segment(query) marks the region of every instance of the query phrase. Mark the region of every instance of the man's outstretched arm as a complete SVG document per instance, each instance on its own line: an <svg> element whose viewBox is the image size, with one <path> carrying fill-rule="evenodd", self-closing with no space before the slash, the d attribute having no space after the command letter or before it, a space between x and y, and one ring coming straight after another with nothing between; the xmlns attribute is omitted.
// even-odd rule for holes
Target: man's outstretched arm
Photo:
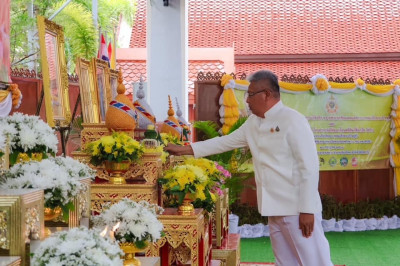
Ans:
<svg viewBox="0 0 400 266"><path fill-rule="evenodd" d="M172 155L180 156L181 155L194 155L193 149L192 149L191 145L183 146L181 146L169 143L165 148L164 146L164 150Z"/></svg>

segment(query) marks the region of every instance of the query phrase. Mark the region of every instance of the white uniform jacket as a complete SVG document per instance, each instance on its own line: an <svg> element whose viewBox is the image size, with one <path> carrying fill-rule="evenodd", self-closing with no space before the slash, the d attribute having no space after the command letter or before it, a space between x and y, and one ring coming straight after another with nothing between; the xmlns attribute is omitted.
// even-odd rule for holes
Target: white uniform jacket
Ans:
<svg viewBox="0 0 400 266"><path fill-rule="evenodd" d="M202 157L227 151L236 148L248 146L251 150L256 182L258 209L262 216L278 216L297 215L301 213L320 213L322 209L318 188L319 176L319 162L313 134L307 119L297 111L285 106L280 101L265 113L265 118L261 118L254 115L249 116L247 120L239 129L228 135L194 143L192 145L195 157Z"/></svg>

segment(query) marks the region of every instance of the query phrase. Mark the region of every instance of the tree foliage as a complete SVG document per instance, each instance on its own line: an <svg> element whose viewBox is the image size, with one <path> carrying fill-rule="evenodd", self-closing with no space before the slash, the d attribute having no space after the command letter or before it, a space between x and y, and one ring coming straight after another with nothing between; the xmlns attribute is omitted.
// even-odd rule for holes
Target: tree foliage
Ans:
<svg viewBox="0 0 400 266"><path fill-rule="evenodd" d="M49 17L57 11L67 0L11 0L11 26L10 33L11 55L12 67L27 67L27 64L36 58L31 55L39 55L39 48L37 34L28 34L29 31L35 32L37 30L36 19L36 15L40 15ZM96 56L99 45L99 31L95 28L92 16L92 1L86 0L72 0L53 20L64 28L64 32L67 64L71 73L74 69L77 56L89 59ZM122 15L128 24L132 25L136 9L136 1L132 0L98 0L98 24L101 29L108 37L112 37L116 27L119 23ZM30 17L28 13L28 6L33 3L34 9L34 18Z"/></svg>

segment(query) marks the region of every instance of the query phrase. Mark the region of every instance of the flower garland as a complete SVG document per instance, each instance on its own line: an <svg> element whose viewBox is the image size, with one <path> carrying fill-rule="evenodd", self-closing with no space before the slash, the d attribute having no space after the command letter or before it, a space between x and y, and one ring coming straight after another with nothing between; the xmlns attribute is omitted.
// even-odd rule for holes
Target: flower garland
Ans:
<svg viewBox="0 0 400 266"><path fill-rule="evenodd" d="M354 83L346 83L330 82L323 74L317 74L310 79L311 83L301 84L292 83L284 82L279 82L280 90L282 92L294 94L306 93L311 91L315 94L321 94L329 92L340 94L350 93L357 89L359 89L376 96L388 96L393 94L396 88L398 80L397 80L390 85L378 85L366 84L361 78L357 79Z"/></svg>
<svg viewBox="0 0 400 266"><path fill-rule="evenodd" d="M101 237L99 232L95 230L89 230L83 227L79 228L74 228L67 231L56 232L42 242L36 251L35 251L31 262L33 266L40 266L45 265L49 266L64 265L90 265L107 266L112 265L116 266L123 265L123 261L120 257L124 254L123 253L117 244L110 241L106 238Z"/></svg>
<svg viewBox="0 0 400 266"><path fill-rule="evenodd" d="M102 229L106 226L111 229L118 224L118 226L115 230L114 234L116 241L123 243L135 243L136 246L140 248L144 246L146 241L155 242L162 237L163 224L157 219L157 215L164 211L162 208L155 204L151 204L145 201L136 202L130 199L124 198L118 202L118 203L106 206L102 213L96 216L92 216L92 220L95 227Z"/></svg>
<svg viewBox="0 0 400 266"><path fill-rule="evenodd" d="M52 128L37 116L31 116L16 112L12 115L0 119L0 128L2 129L1 133L5 138L9 138L10 142L10 163L11 165L15 164L19 154L22 153L27 153L30 155L33 153L41 153L44 158L48 158L47 154L49 153L53 155L57 152L57 148L58 140Z"/></svg>
<svg viewBox="0 0 400 266"><path fill-rule="evenodd" d="M234 89L242 90L243 91L247 91L249 84L248 80L234 80L232 76L225 74L221 79L221 85L224 89L220 97L219 102L220 107L219 112L221 118L220 121L223 125L221 130L224 135L228 134L230 129L236 122L239 118L240 113L239 108L239 103L234 91Z"/></svg>
<svg viewBox="0 0 400 266"><path fill-rule="evenodd" d="M84 186L79 181L76 175L68 171L64 166L60 166L54 159L45 159L40 162L32 161L22 164L17 164L12 167L3 175L3 179L0 188L11 189L35 188L44 189L44 207L51 208L62 207L64 220L68 220L69 210L74 210L73 199L84 190Z"/></svg>

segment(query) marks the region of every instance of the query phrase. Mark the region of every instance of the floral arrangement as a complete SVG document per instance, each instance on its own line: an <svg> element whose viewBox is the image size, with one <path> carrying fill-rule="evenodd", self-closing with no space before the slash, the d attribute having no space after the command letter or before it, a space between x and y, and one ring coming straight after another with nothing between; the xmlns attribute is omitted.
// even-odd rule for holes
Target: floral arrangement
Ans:
<svg viewBox="0 0 400 266"><path fill-rule="evenodd" d="M215 192L211 189L215 186L216 181L207 175L211 173L217 173L217 170L214 164L208 164L206 159L197 161L194 159L191 161L188 160L186 164L178 165L166 171L163 178L159 178L159 182L161 183L169 201L165 205L172 206L177 206L181 205L187 193L193 201L194 208L203 208L210 212L214 209L216 198ZM190 163L194 163L198 165L188 164Z"/></svg>
<svg viewBox="0 0 400 266"><path fill-rule="evenodd" d="M212 193L216 193L220 196L224 195L223 194L223 190L225 187L225 180L231 177L231 173L218 163L208 159L204 158L202 158L196 159L192 157L185 160L184 164L190 165L194 165L200 167L205 173L208 177L210 179L215 183L211 189Z"/></svg>
<svg viewBox="0 0 400 266"><path fill-rule="evenodd" d="M96 166L101 164L105 161L116 162L120 162L128 160L133 162L139 159L142 155L144 151L143 146L138 142L128 135L124 133L120 132L113 132L111 136L107 136L103 137L96 141L89 143L86 150L91 156L91 163Z"/></svg>
<svg viewBox="0 0 400 266"><path fill-rule="evenodd" d="M44 190L44 206L47 208L51 208L60 207L63 212L63 216L64 220L68 220L69 210L74 210L73 199L84 189L83 185L79 182L77 175L68 171L67 168L56 163L56 159L46 159L39 162L35 161L31 161L23 164L17 164L13 166L3 175L3 179L0 185L1 188L10 189L39 188Z"/></svg>
<svg viewBox="0 0 400 266"><path fill-rule="evenodd" d="M219 172L218 176L218 180L215 182L218 183L214 186L213 190L214 190L219 194L217 195L222 196L223 194L222 188L223 189L224 189L228 186L226 186L226 181L230 179L232 177L231 173L222 166L216 162L214 162L214 163L216 167Z"/></svg>
<svg viewBox="0 0 400 266"><path fill-rule="evenodd" d="M165 163L167 158L169 154L162 149L165 147L160 145L152 148L148 147L144 147L144 153L161 153L161 159L162 163Z"/></svg>
<svg viewBox="0 0 400 266"><path fill-rule="evenodd" d="M6 146L6 139L4 135L0 133L0 158L6 153L4 153ZM0 129L1 132L3 130L1 129Z"/></svg>
<svg viewBox="0 0 400 266"><path fill-rule="evenodd" d="M115 204L106 206L104 211L99 215L91 217L95 227L102 228L106 227L111 228L118 226L114 232L114 236L117 241L121 243L134 243L139 248L144 248L147 241L154 242L158 240L162 235L163 225L157 218L157 214L162 213L163 209L157 205L148 203L147 201L136 202L129 199L125 198Z"/></svg>
<svg viewBox="0 0 400 266"><path fill-rule="evenodd" d="M94 179L97 173L96 171L87 165L80 162L79 161L67 156L68 157L63 157L58 157L50 158L48 159L53 161L62 168L64 168L67 173L68 173L70 177L75 178L90 178Z"/></svg>
<svg viewBox="0 0 400 266"><path fill-rule="evenodd" d="M10 163L11 165L15 164L20 153L26 153L30 156L34 153L40 153L43 158L47 158L49 153L54 156L57 151L58 140L52 128L37 116L31 116L19 113L14 113L13 115L2 118L0 118L0 127L2 130L1 134L6 138L8 137L10 141Z"/></svg>
<svg viewBox="0 0 400 266"><path fill-rule="evenodd" d="M169 133L160 133L161 141L162 142L161 145L167 146L169 142L170 143L178 145L183 145L183 142L177 137Z"/></svg>
<svg viewBox="0 0 400 266"><path fill-rule="evenodd" d="M123 254L117 243L113 243L109 239L101 237L99 232L95 230L89 230L83 227L55 233L43 241L33 255L31 262L33 266L52 265L94 265L105 266L114 265L116 266L123 265L123 260L120 258Z"/></svg>

